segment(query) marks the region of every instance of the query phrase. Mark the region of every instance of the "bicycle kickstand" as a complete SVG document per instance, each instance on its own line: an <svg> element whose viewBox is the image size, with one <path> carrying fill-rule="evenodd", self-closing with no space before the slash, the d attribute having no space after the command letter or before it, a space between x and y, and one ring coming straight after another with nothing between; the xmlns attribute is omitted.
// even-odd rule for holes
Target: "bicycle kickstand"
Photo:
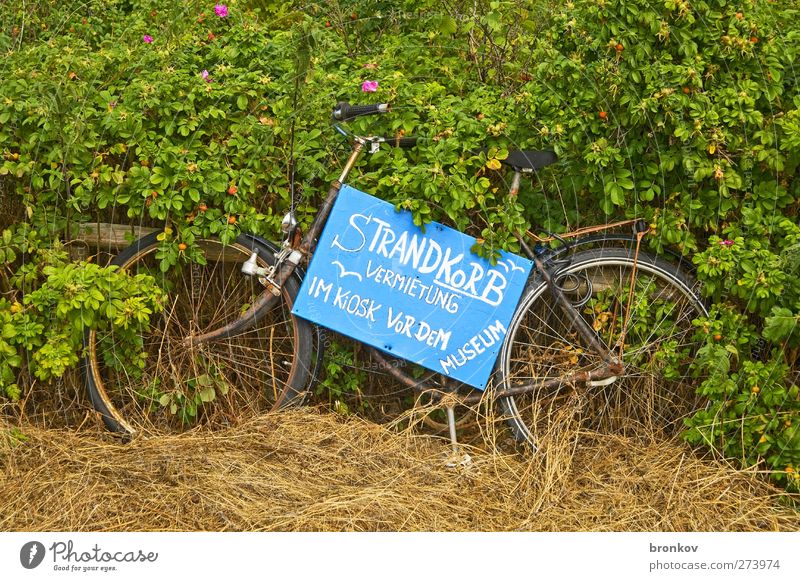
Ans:
<svg viewBox="0 0 800 581"><path fill-rule="evenodd" d="M462 452L457 440L457 434L455 420L455 410L454 412L455 402L450 401L446 405L446 409L449 432L451 442L452 452L446 464L448 468L465 467L472 465L472 460L469 454Z"/></svg>

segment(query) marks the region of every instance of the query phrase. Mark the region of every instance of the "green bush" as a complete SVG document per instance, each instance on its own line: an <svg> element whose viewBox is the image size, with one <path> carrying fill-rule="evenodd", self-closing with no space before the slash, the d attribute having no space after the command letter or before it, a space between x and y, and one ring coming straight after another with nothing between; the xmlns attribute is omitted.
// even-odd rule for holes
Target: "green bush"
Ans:
<svg viewBox="0 0 800 581"><path fill-rule="evenodd" d="M106 329L113 325L120 339L118 351L124 364L133 367L143 367L145 362L141 358L141 333L147 327L151 315L161 309L162 294L152 277L143 275L131 276L112 267L102 268L95 264L69 262L67 253L58 242L42 244L36 232L24 224L16 228L4 230L0 236L0 286L4 296L0 298L0 391L13 401L19 400L21 393L18 376L24 366L29 374L45 381L61 377L67 369L76 365L82 352L84 333L90 330Z"/></svg>
<svg viewBox="0 0 800 581"><path fill-rule="evenodd" d="M750 465L761 463L780 483L796 485L800 453L800 410L795 383L800 335L795 331L800 315L797 207L800 194L800 98L796 68L800 46L800 14L795 6L751 1L603 0L573 2L457 0L448 3L354 0L315 5L231 0L227 19L214 16L213 2L194 0L173 5L155 0L89 0L76 9L40 2L32 13L6 4L0 11L0 49L7 54L0 86L0 194L17 200L30 219L13 232L36 232L40 239L67 241L80 221L126 221L173 228L159 254L166 269L180 259L179 244L189 245L184 255L199 261L193 240L212 233L230 241L241 229L276 237L280 216L294 203L304 225L309 223L328 182L336 177L339 136L325 129L333 102L393 102L393 115L357 121L353 128L390 135L415 134L425 138L414 152L386 149L361 162L357 185L413 212L418 223L442 220L481 239L480 253L517 248L516 231L539 228L557 232L620 217L644 217L653 227L648 242L657 253L668 249L691 256L713 311L708 320L696 322L708 339L697 360L698 387L711 403L689 421L687 437ZM62 262L49 272L38 248L5 256L9 281L0 310L5 319L57 299L43 290L20 301L24 279L29 292L77 274ZM562 161L526 184L517 199L509 201L498 161L510 147L555 149ZM0 380L14 386L27 348L4 336ZM42 358L74 363L76 345L59 350L55 334ZM143 282L140 290L157 309L157 291ZM289 179L291 155L297 160L293 201ZM377 93L363 94L360 84L377 80ZM41 365L42 373L58 373L64 365Z"/></svg>
<svg viewBox="0 0 800 581"><path fill-rule="evenodd" d="M710 320L697 323L712 331L694 366L711 405L689 421L688 438L750 465L761 463L779 481L797 484L796 469L800 461L800 403L794 383L797 359L795 326L799 316L797 254L800 232L795 218L800 182L796 179L800 153L800 98L796 68L800 35L800 13L795 6L779 7L761 2L615 1L569 3L552 13L552 25L533 42L529 82L520 89L530 94L521 110L544 144L557 150L563 161L560 172L551 174L555 183L568 184L577 201L575 216L594 206L606 213L647 218L656 234L650 242L657 251L669 246L692 256L706 296L717 305Z"/></svg>

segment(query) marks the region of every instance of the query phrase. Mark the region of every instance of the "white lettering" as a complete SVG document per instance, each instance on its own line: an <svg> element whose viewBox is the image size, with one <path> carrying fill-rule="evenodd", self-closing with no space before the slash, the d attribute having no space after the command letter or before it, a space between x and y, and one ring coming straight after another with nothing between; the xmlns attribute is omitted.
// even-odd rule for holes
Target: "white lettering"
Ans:
<svg viewBox="0 0 800 581"><path fill-rule="evenodd" d="M472 266L472 271L469 279L463 288L464 292L474 295L479 294L474 284L482 279L484 275L484 271L483 267L479 264L471 261L470 266Z"/></svg>
<svg viewBox="0 0 800 581"><path fill-rule="evenodd" d="M338 287L336 295L333 302L333 305L344 310L346 309L346 301L349 296L351 291L344 291L343 287Z"/></svg>
<svg viewBox="0 0 800 581"><path fill-rule="evenodd" d="M372 215L368 216L360 214L355 214L350 217L349 222L350 224L358 234L360 238L360 241L355 248L348 248L343 246L339 241L339 234L335 235L331 245L332 248L337 248L345 252L358 252L364 247L366 240L365 234L356 223L356 219L360 218L364 220L364 225L368 224L373 220ZM379 220L375 219L376 222L386 223Z"/></svg>
<svg viewBox="0 0 800 581"><path fill-rule="evenodd" d="M391 259L396 255L394 254L399 254L400 258L400 262L403 263L403 258L406 251L407 240L408 236L408 232L402 232L400 236L392 249L388 254L387 258Z"/></svg>
<svg viewBox="0 0 800 581"><path fill-rule="evenodd" d="M503 291L507 285L507 281L503 275L497 270L492 270L487 273L488 277L488 280L480 299L493 306L499 305L503 299ZM499 278L499 283L495 283ZM495 298L490 298L492 294Z"/></svg>
<svg viewBox="0 0 800 581"><path fill-rule="evenodd" d="M380 282L380 276L384 269L382 266L378 266L372 271L372 263L370 259L367 265L366 272L366 276L369 280L374 277L376 282Z"/></svg>
<svg viewBox="0 0 800 581"><path fill-rule="evenodd" d="M318 280L316 276L309 289L309 295L313 294L313 298L318 298L321 293L324 293L324 297L323 302L327 302L334 283L325 284L322 278Z"/></svg>
<svg viewBox="0 0 800 581"><path fill-rule="evenodd" d="M393 310L390 305L388 308L388 319L387 328L391 328L395 327L398 322L403 314L402 312L398 313L396 317L393 316Z"/></svg>
<svg viewBox="0 0 800 581"><path fill-rule="evenodd" d="M457 247L446 247L433 240L409 231L395 231L391 223L376 217L357 213L349 217L349 229L335 235L331 244L332 248L347 252L368 251L389 260L396 266L395 270L369 260L366 267L366 278L404 294L451 313L458 312L457 297L467 297L495 307L501 304L509 284L508 275L498 269L468 258L465 252L458 252ZM312 285L315 298L329 292L328 286L319 287ZM433 275L426 280L439 289L431 291L419 275ZM522 269L507 259L512 265L512 272ZM341 276L349 275L362 276L357 273L345 272ZM412 267L419 276L410 271ZM340 270L346 268L339 263Z"/></svg>
<svg viewBox="0 0 800 581"><path fill-rule="evenodd" d="M442 253L441 245L432 240L428 240L428 250L422 264L418 269L420 273L426 274L435 271L441 259ZM433 261L431 258L434 252L436 252L436 257Z"/></svg>
<svg viewBox="0 0 800 581"><path fill-rule="evenodd" d="M464 256L463 253L459 254L454 258L450 259L451 248L446 248L445 254L435 278L438 280L444 279L447 284L451 284L455 286L461 286L452 280L451 268L460 262ZM461 284L463 284L465 276L462 271L461 275L462 279Z"/></svg>
<svg viewBox="0 0 800 581"><path fill-rule="evenodd" d="M415 233L409 243L408 250L405 257L402 262L403 265L407 265L410 260L412 260L413 268L417 269L425 247L425 238L420 239Z"/></svg>
<svg viewBox="0 0 800 581"><path fill-rule="evenodd" d="M373 221L378 224L378 228L375 233L369 247L369 251L373 252L376 244L381 233L384 228L389 228L389 223L386 222L377 218L372 218Z"/></svg>
<svg viewBox="0 0 800 581"><path fill-rule="evenodd" d="M485 352L487 348L491 347L500 342L506 333L506 328L499 319L489 325L466 342L453 353L448 354L445 358L438 360L443 374L450 375L451 371L466 364L470 360L474 359Z"/></svg>

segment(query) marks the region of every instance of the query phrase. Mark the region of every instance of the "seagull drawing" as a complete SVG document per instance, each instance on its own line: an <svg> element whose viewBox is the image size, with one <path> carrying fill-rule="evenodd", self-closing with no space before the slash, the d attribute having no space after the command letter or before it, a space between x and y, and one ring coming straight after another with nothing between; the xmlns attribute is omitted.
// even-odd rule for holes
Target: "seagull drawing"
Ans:
<svg viewBox="0 0 800 581"><path fill-rule="evenodd" d="M511 266L511 270L512 272L516 271L520 271L524 272L524 268L515 264L514 263L511 259L507 259L508 264Z"/></svg>
<svg viewBox="0 0 800 581"><path fill-rule="evenodd" d="M362 277L360 273L353 271L347 271L343 264L337 260L330 263L339 267L339 278L344 278L348 276L353 276L357 277L358 281L362 281Z"/></svg>

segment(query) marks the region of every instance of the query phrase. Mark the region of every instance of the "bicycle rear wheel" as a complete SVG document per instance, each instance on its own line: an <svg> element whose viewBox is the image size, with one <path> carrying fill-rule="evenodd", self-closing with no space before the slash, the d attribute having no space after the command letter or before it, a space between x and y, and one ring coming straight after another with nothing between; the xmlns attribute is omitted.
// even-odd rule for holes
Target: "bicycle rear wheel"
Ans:
<svg viewBox="0 0 800 581"><path fill-rule="evenodd" d="M239 317L264 289L256 280L241 273L241 265L256 250L259 255L259 265L263 267L274 260L273 252L250 236L242 235L226 246L216 239L204 239L194 242L204 253L207 263L182 262L162 274L157 257L157 232L138 240L111 262L131 274L150 274L165 293L164 309L152 316L148 332L132 341L122 330L92 331L86 334L85 381L91 401L110 430L131 435L174 431L198 424L225 425L302 400L308 387L312 364L313 334L310 324L292 316L290 311L299 285L295 279L288 280L276 304L250 328L231 337L195 345L188 344L184 339L216 329ZM144 366L131 364L144 359Z"/></svg>
<svg viewBox="0 0 800 581"><path fill-rule="evenodd" d="M604 344L619 353L619 344L624 330L623 375L603 381L579 384L565 382L554 387L536 389L523 395L503 398L500 403L515 438L538 446L567 426L579 430L620 433L637 428L673 432L682 425L682 420L703 404L695 392L700 380L690 375L690 366L702 339L693 321L707 312L689 277L671 264L641 251L635 261L633 250L621 248L601 248L576 253L569 265L556 274L556 282ZM588 348L556 302L543 280L539 279L526 292L511 323L499 360L499 386L504 389L600 368L600 357Z"/></svg>

